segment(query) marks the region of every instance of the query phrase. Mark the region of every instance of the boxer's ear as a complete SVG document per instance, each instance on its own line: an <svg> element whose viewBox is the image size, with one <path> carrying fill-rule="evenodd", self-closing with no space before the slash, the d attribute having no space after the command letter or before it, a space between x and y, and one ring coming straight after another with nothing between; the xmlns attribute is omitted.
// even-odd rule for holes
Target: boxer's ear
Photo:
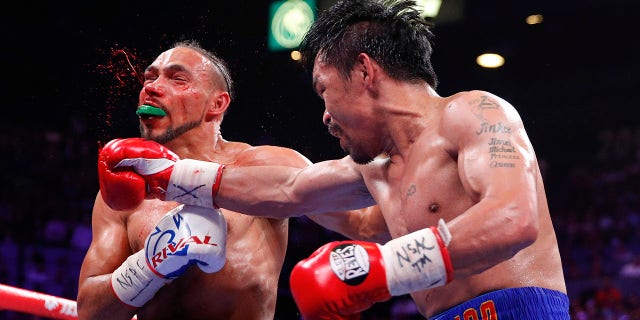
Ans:
<svg viewBox="0 0 640 320"><path fill-rule="evenodd" d="M230 104L230 94L226 91L217 91L211 96L208 107L205 114L209 121L212 118L219 117L225 113Z"/></svg>
<svg viewBox="0 0 640 320"><path fill-rule="evenodd" d="M362 82L363 87L372 92L376 93L378 89L376 88L376 84L380 81L381 77L387 76L384 71L377 62L366 53L360 53L357 58L351 73L352 77L352 81L358 81Z"/></svg>

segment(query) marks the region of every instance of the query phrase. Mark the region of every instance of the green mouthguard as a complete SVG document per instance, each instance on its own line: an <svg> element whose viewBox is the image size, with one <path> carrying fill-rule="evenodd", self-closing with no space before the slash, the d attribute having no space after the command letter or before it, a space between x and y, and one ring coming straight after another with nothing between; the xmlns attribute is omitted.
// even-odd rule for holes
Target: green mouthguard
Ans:
<svg viewBox="0 0 640 320"><path fill-rule="evenodd" d="M166 116L166 112L163 110L159 108L148 105L140 105L135 113L139 116Z"/></svg>

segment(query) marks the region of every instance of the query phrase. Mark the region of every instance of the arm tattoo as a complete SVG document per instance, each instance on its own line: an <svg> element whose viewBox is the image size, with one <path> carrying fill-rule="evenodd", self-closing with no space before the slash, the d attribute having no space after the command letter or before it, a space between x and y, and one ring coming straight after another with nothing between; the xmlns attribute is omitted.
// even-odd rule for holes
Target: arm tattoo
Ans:
<svg viewBox="0 0 640 320"><path fill-rule="evenodd" d="M488 142L489 164L489 168L514 168L516 160L520 158L515 148L509 139L502 135L509 135L513 132L511 127L503 122L491 123L484 117L483 113L485 110L498 109L499 107L493 100L486 96L481 96L479 100L472 101L473 107L472 112L481 122L479 128L474 132L478 136L487 134L490 135Z"/></svg>
<svg viewBox="0 0 640 320"><path fill-rule="evenodd" d="M475 105L472 110L472 111L476 117L477 117L484 122L486 122L486 120L483 115L483 111L489 109L496 109L500 108L498 106L493 100L486 96L481 96L479 100L474 100L469 103L471 104L475 104Z"/></svg>

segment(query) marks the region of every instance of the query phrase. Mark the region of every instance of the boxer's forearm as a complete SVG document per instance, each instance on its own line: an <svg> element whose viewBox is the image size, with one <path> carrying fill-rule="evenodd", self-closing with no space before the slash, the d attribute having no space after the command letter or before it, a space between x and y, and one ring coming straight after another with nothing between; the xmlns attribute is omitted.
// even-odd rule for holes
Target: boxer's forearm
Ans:
<svg viewBox="0 0 640 320"><path fill-rule="evenodd" d="M85 280L85 282L79 289L79 293L77 301L77 307L79 319L132 319L138 309L129 306L121 302L114 294L111 285L111 274L91 277Z"/></svg>
<svg viewBox="0 0 640 320"><path fill-rule="evenodd" d="M224 171L219 188L214 198L216 205L220 207L248 214L281 218L287 217L364 208L374 204L359 173L351 169L346 169L339 159L317 163L302 169L282 166L264 166L242 167L227 166Z"/></svg>
<svg viewBox="0 0 640 320"><path fill-rule="evenodd" d="M311 220L325 228L337 232L350 239L380 243L384 243L392 239L378 205L361 209L330 213L315 214L307 215Z"/></svg>

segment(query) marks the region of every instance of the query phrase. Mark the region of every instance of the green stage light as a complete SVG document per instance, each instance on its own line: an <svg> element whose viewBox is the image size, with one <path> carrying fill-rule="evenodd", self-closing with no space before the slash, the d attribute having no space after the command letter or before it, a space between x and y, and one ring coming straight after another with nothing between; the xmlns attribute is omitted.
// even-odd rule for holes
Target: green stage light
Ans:
<svg viewBox="0 0 640 320"><path fill-rule="evenodd" d="M270 10L268 40L268 48L273 51L292 49L298 47L304 36L315 19L316 11L315 0L284 0L282 1L274 1L270 6Z"/></svg>

